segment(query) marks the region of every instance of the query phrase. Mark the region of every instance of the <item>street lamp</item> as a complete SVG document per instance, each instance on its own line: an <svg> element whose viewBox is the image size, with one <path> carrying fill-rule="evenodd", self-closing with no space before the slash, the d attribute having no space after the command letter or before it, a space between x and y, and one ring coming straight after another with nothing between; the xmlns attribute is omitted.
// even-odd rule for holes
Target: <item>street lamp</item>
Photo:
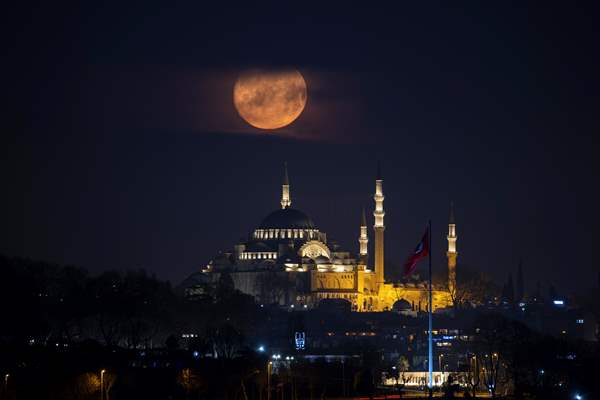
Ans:
<svg viewBox="0 0 600 400"><path fill-rule="evenodd" d="M269 361L267 365L267 400L271 400L271 381L272 365L273 365L272 361Z"/></svg>
<svg viewBox="0 0 600 400"><path fill-rule="evenodd" d="M100 400L103 400L104 398L103 394L104 382L104 375L106 372L105 368L100 371L100 392Z"/></svg>
<svg viewBox="0 0 600 400"><path fill-rule="evenodd" d="M442 359L444 355L445 354L440 354L439 357L439 369L441 373L442 371Z"/></svg>
<svg viewBox="0 0 600 400"><path fill-rule="evenodd" d="M10 374L6 373L4 379L4 392L7 399L8 397L8 379L10 375Z"/></svg>

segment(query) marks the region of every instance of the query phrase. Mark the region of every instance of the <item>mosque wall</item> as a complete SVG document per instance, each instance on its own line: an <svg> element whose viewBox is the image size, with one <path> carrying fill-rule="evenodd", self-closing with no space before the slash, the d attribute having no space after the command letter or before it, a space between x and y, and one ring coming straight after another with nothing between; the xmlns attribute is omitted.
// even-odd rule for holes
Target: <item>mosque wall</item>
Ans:
<svg viewBox="0 0 600 400"><path fill-rule="evenodd" d="M355 281L356 277L354 272L327 272L311 271L311 291L328 290L337 290L342 289L351 290L355 290Z"/></svg>
<svg viewBox="0 0 600 400"><path fill-rule="evenodd" d="M392 310L394 305L397 301L404 300L411 305L411 311L427 311L428 293L426 287L410 287L387 284L383 285L377 290L374 272L357 270L353 272L326 272L312 271L308 272L260 271L245 271L231 272L230 275L236 289L255 298L257 302L262 302L269 304L291 305L317 307L320 300L327 299L342 299L351 303L353 311L381 311ZM435 289L432 294L434 311L452 306L451 294L446 290ZM219 273L210 274L213 279L213 284L217 284L219 280Z"/></svg>

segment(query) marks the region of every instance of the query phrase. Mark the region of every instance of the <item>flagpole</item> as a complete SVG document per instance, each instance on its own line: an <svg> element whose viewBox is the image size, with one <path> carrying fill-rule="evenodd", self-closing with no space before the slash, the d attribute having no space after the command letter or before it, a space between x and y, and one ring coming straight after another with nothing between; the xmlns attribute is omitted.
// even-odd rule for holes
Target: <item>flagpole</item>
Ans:
<svg viewBox="0 0 600 400"><path fill-rule="evenodd" d="M428 370L429 380L428 384L429 392L429 398L432 398L433 392L433 359L432 336L432 255L431 257L432 247L431 245L432 243L431 220L429 220L428 234L429 238L429 279L428 294L429 298L428 305Z"/></svg>

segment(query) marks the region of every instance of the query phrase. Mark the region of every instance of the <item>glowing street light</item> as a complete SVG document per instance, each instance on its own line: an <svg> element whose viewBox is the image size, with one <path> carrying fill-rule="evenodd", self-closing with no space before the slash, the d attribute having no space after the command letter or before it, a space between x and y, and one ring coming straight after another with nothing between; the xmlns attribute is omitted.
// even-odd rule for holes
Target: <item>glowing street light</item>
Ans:
<svg viewBox="0 0 600 400"><path fill-rule="evenodd" d="M271 400L271 383L272 365L273 365L272 361L269 361L267 365L267 400Z"/></svg>
<svg viewBox="0 0 600 400"><path fill-rule="evenodd" d="M264 352L265 351L265 347L262 345L261 344L258 348L259 353L260 352Z"/></svg>
<svg viewBox="0 0 600 400"><path fill-rule="evenodd" d="M103 387L104 389L104 375L106 372L105 368L100 371L100 400L103 400L104 398Z"/></svg>

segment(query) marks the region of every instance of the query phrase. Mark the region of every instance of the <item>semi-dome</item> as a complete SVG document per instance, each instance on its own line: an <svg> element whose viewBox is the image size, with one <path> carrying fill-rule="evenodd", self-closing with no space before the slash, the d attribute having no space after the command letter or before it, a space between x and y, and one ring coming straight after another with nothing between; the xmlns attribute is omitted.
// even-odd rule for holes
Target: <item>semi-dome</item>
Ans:
<svg viewBox="0 0 600 400"><path fill-rule="evenodd" d="M293 229L291 228L300 229L313 229L314 225L311 219L303 212L292 208L284 208L271 213L265 217L259 227L261 229L279 229L286 228Z"/></svg>

